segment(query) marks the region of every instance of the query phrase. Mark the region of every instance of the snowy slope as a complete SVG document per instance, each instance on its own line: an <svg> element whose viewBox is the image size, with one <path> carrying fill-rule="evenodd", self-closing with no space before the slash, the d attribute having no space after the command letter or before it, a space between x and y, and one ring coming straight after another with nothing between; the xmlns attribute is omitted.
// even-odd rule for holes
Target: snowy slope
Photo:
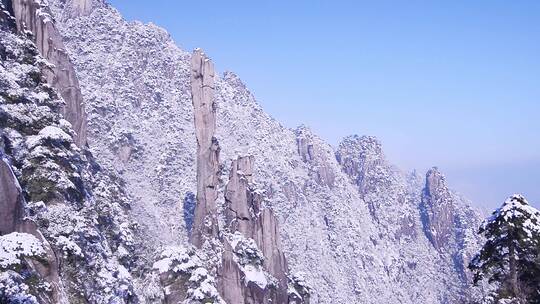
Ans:
<svg viewBox="0 0 540 304"><path fill-rule="evenodd" d="M444 191L445 200L454 206L445 227L452 235L448 245L437 249L428 238L429 224L422 217L421 204L430 206L438 201L423 201L425 182L421 177L405 174L386 162L379 143L374 138L353 136L345 139L336 150L303 126L293 130L283 127L263 110L236 74L227 72L217 81L218 133L224 165L223 180L227 179L230 160L241 154L255 155L256 179L270 196L267 205L273 208L279 219L283 244L292 272L304 272L307 281L313 288L312 303L445 303L461 301L467 278L457 257L477 246L475 231L478 217L461 198L450 191ZM91 1L84 13L73 13L74 1L51 0L53 11L68 51L78 73L88 115L88 142L97 159L122 177L126 191L133 197L132 212L142 229L149 257L159 245L184 244L188 238L183 217L184 201L195 189L195 142L191 99L189 88L190 54L177 47L167 33L155 25L125 21L115 9L99 1Z"/></svg>

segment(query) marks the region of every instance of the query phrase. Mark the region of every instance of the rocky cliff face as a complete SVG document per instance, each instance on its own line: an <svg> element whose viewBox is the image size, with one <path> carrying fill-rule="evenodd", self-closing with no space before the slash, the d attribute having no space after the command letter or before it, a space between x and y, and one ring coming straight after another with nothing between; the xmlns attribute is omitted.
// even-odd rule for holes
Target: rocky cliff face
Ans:
<svg viewBox="0 0 540 304"><path fill-rule="evenodd" d="M257 248L262 252L261 260L255 264L255 270L261 273L263 280L252 280L255 278L248 278L252 270L241 262L235 264L234 247L235 240L226 243L223 264L232 266L222 268L222 273L224 285L222 289L225 300L229 303L288 303L287 286L287 278L288 266L280 242L280 233L277 221L272 211L264 206L263 202L265 198L262 190L255 187L253 176L254 157L250 156L242 156L232 162L229 181L225 190L225 229L234 236L240 235L246 238L253 240ZM244 288L243 275L248 288ZM235 272L232 276L224 270ZM239 280L230 280L235 276ZM239 299L237 295L242 295Z"/></svg>
<svg viewBox="0 0 540 304"><path fill-rule="evenodd" d="M446 247L451 247L452 245L455 222L455 206L449 190L447 186L443 175L439 172L437 168L431 168L426 175L426 184L422 196L421 209L424 222L424 229L428 238L432 243L434 247L440 250Z"/></svg>
<svg viewBox="0 0 540 304"><path fill-rule="evenodd" d="M0 117L4 152L27 200L23 209L34 222L62 266L58 290L71 302L110 303L308 303L457 303L469 300L468 275L464 268L477 244L475 233L478 216L465 200L449 190L439 174L428 173L426 182L415 174L405 174L386 161L380 143L373 137L349 136L335 149L305 127L289 130L265 113L240 78L230 71L218 76L208 58L199 51L190 54L179 49L165 31L153 25L125 21L113 7L98 0L50 0L51 13L56 24L35 17L48 10L40 4L37 15L30 13L33 2L23 1L18 17L34 30L56 28L66 55L74 65L88 116L88 151L73 144L76 125L63 120L63 96L47 85L52 66L38 56L47 46L35 47L27 38L3 31ZM25 251L26 257L40 260L46 250L34 234L27 233L35 238L28 241L39 249ZM0 277L18 287L28 279L15 272ZM0 16L6 25L17 21ZM34 36L36 42L52 41ZM6 217L5 227L10 227L10 217ZM12 235L0 241L9 244ZM48 78L37 81L40 73ZM31 288L30 296L40 293Z"/></svg>
<svg viewBox="0 0 540 304"><path fill-rule="evenodd" d="M0 235L14 232L22 219L23 215L23 202L22 191L14 174L10 166L6 160L2 158L0 161L0 210L2 210L2 214L0 216Z"/></svg>
<svg viewBox="0 0 540 304"><path fill-rule="evenodd" d="M70 122L75 133L75 142L82 148L86 143L86 115L77 77L74 69L69 57L66 52L61 35L56 28L51 16L49 7L45 3L40 0L10 0L19 33L30 32L41 55L52 64L43 71L48 83L56 89L60 94L65 102L62 112L65 119Z"/></svg>
<svg viewBox="0 0 540 304"><path fill-rule="evenodd" d="M126 192L133 197L131 211L134 217L139 219L140 232L151 248L174 244L183 244L187 242L188 236L185 222L183 201L189 202L191 196L197 192L196 175L196 152L197 144L194 127L193 104L191 97L191 55L179 49L165 31L153 25L148 26L138 22L128 23L112 8L101 1L90 0L91 12L86 15L73 17L74 1L49 1L54 16L67 48L74 43L82 43L76 48L89 56L72 56L80 82L88 84L81 87L88 116L88 141L90 149L103 167L118 174L125 183ZM81 70L95 71L91 73L82 73ZM93 55L100 53L99 61Z"/></svg>
<svg viewBox="0 0 540 304"><path fill-rule="evenodd" d="M227 303L287 303L287 266L279 241L279 232L276 220L271 210L263 207L263 195L253 188L253 157L240 157L232 162L229 180L225 188L223 208L225 221L220 230L218 226L218 209L217 205L218 191L221 186L219 155L220 147L215 137L216 117L214 74L213 63L198 48L192 55L191 81L194 112L194 123L197 142L197 202L191 241L196 247L211 250L213 255L221 255L221 262L216 267L217 286L221 296Z"/></svg>
<svg viewBox="0 0 540 304"><path fill-rule="evenodd" d="M371 181L369 175L377 170L377 167L384 165L384 158L381 144L376 138L367 136L360 137L355 135L345 138L340 144L336 154L337 159L344 171L355 183L358 187L361 194L364 195L373 190L372 179Z"/></svg>
<svg viewBox="0 0 540 304"><path fill-rule="evenodd" d="M80 149L74 142L75 132L63 115L64 102L60 94L49 85L46 72L53 66L40 53L34 42L24 33L16 30L15 23L2 23L0 35L0 178L2 215L0 221L0 303L76 303L80 302L103 303L126 303L143 297L135 274L144 270L144 264L139 263L133 223L128 218L129 201L118 182L117 177L103 170L88 151ZM12 16L3 20L16 20L11 10L2 2L2 13Z"/></svg>
<svg viewBox="0 0 540 304"><path fill-rule="evenodd" d="M216 204L219 181L219 144L214 135L216 125L214 95L214 68L212 63L204 54L201 50L196 50L192 57L191 89L194 111L194 116L195 130L197 141L197 202L191 241L194 245L200 248L208 238L216 238L218 234L217 219L217 208Z"/></svg>

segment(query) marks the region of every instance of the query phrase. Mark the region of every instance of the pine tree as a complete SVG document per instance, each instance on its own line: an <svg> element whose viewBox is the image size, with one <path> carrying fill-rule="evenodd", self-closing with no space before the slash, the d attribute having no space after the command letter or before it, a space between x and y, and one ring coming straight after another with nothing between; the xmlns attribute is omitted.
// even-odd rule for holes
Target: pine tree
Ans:
<svg viewBox="0 0 540 304"><path fill-rule="evenodd" d="M530 206L522 195L513 195L505 201L503 205L494 211L482 224L478 232L485 236L486 242L479 252L470 263L469 268L474 274L474 285L485 279L498 287L494 298L495 303L540 303L540 211Z"/></svg>

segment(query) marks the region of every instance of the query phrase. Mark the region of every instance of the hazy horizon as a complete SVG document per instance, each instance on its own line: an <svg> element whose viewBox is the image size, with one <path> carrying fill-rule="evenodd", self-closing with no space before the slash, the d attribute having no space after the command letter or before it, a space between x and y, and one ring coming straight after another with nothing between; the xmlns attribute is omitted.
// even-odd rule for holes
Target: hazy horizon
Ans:
<svg viewBox="0 0 540 304"><path fill-rule="evenodd" d="M128 19L155 23L168 31L180 47L188 51L201 46L213 59L219 71L232 70L241 77L267 112L289 128L305 123L335 147L348 134L373 135L381 140L388 160L405 170L416 169L422 175L429 167L438 166L447 177L451 188L463 194L477 205L491 209L498 206L512 193L523 193L534 206L540 207L540 145L538 116L540 112L540 41L540 2L526 1L515 3L496 1L433 3L383 1L375 3L344 1L328 3L303 1L292 3L281 1L266 3L235 1L215 4L158 0L149 6L144 2L113 0L112 4Z"/></svg>

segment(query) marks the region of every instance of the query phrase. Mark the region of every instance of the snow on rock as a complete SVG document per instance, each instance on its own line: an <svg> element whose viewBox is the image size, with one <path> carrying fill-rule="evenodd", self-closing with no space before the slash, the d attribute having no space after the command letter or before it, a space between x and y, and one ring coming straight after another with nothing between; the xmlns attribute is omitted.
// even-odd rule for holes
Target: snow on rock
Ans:
<svg viewBox="0 0 540 304"><path fill-rule="evenodd" d="M403 173L385 160L380 143L372 137L352 136L336 149L307 129L290 130L265 113L245 84L233 73L227 72L215 78L216 136L220 142L223 181L227 181L230 165L240 153L254 155L255 162L252 170L268 197L263 204L275 214L280 227L280 239L292 273L305 272L305 283L312 286L311 300L315 303L439 303L465 300L467 278L461 266L467 263L468 253L477 244L474 232L478 216L465 200L452 192L448 196L456 205L455 224L450 229L455 241L454 247L437 250L424 233L419 207L425 182L415 174ZM109 5L94 0L91 11L83 16L73 16L69 8L75 0L50 0L52 10L68 52L75 66L89 115L88 140L92 150L105 168L113 170L125 181L125 189L133 198L131 213L138 224L145 248L157 248L161 245L184 245L188 235L184 222L182 201L196 189L196 141L191 93L191 55L177 47L167 33L155 25L125 21L116 10ZM169 290L182 290L177 286Z"/></svg>
<svg viewBox="0 0 540 304"><path fill-rule="evenodd" d="M246 286L251 282L255 283L257 285L262 289L266 288L269 283L267 278L268 274L264 271L260 265L248 265L250 264L246 265L241 268L245 276L244 279Z"/></svg>
<svg viewBox="0 0 540 304"><path fill-rule="evenodd" d="M147 254L150 258L155 248L171 244L184 244L187 238L183 214L183 206L179 203L190 193L196 193L195 175L196 171L195 156L196 142L193 124L193 108L190 90L190 54L179 49L166 31L154 25L125 21L114 8L100 0L70 0L66 1L49 1L54 16L70 57L74 64L81 87L88 119L88 140L91 151L102 167L118 174L125 183L125 189L133 198L131 212L139 225L139 232L152 250ZM92 7L83 14L73 13L75 7L81 7L80 2L88 2L82 7ZM80 55L74 56L74 49Z"/></svg>
<svg viewBox="0 0 540 304"><path fill-rule="evenodd" d="M275 280L271 275L264 270L262 266L265 258L262 252L258 247L256 243L253 239L245 237L242 233L237 231L229 236L229 241L234 253L234 259L238 264L244 276L244 282L247 287L250 282L256 283L261 289L265 289L269 283Z"/></svg>
<svg viewBox="0 0 540 304"><path fill-rule="evenodd" d="M160 274L161 273L165 273L171 271L175 273L188 273L194 269L198 268L202 263L200 259L196 254L195 249L191 247L182 247L178 246L176 247L171 247L167 248L161 252L160 259L153 264L153 268L158 270Z"/></svg>
<svg viewBox="0 0 540 304"><path fill-rule="evenodd" d="M289 304L309 304L310 298L311 288L305 279L305 274L301 272L294 274L289 276L288 289L288 297Z"/></svg>
<svg viewBox="0 0 540 304"><path fill-rule="evenodd" d="M21 275L16 272L12 271L8 271L4 272L0 272L0 303L14 303L35 304L39 303L36 297L31 294L30 287L24 283L24 279Z"/></svg>
<svg viewBox="0 0 540 304"><path fill-rule="evenodd" d="M22 263L21 259L26 257L33 258L44 258L45 254L45 250L43 249L42 244L35 236L25 233L14 232L6 235L0 236L0 269L9 269L21 264Z"/></svg>
<svg viewBox="0 0 540 304"><path fill-rule="evenodd" d="M177 246L165 248L161 253L160 259L153 264L153 268L159 273L161 284L164 288L164 292L166 301L172 303L196 304L203 303L212 303L221 304L225 303L217 291L215 278L210 273L206 267L210 266L212 262L208 260L206 254L192 246L186 247Z"/></svg>
<svg viewBox="0 0 540 304"><path fill-rule="evenodd" d="M138 298L133 286L139 284L138 279L130 275L134 271L144 271L145 267L139 260L141 246L136 246L138 239L134 233L135 226L128 217L129 195L125 193L117 176L100 167L91 153L76 146L73 139L76 134L63 115L64 98L46 81L46 73L52 67L39 53L38 49L27 33L19 33L1 27L0 34L0 151L3 161L9 164L23 194L23 219L16 227L17 231L29 233L41 241L46 255L36 261L30 260L16 269L21 280L15 274L3 277L7 281L18 283L17 288L30 294L36 297L40 303L66 303L70 301L85 301L95 303L125 303ZM3 252L4 264L12 264L14 256ZM41 19L50 23L53 19ZM44 288L47 283L51 288Z"/></svg>
<svg viewBox="0 0 540 304"><path fill-rule="evenodd" d="M47 126L40 131L39 131L38 135L34 137L30 137L27 143L30 149L32 148L39 144L40 144L47 140L61 142L68 142L66 143L72 142L72 137L65 132L60 128L53 126Z"/></svg>

